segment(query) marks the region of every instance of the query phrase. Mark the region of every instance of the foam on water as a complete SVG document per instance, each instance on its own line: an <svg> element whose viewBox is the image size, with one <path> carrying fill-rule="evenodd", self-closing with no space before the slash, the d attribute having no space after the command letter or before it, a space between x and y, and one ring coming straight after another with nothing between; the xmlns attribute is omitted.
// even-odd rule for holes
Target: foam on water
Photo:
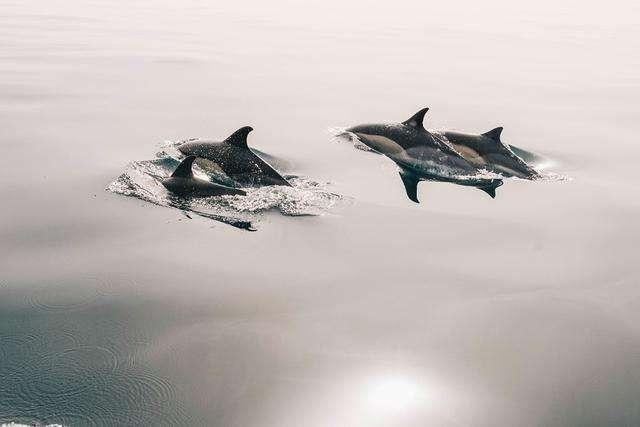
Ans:
<svg viewBox="0 0 640 427"><path fill-rule="evenodd" d="M260 214L269 211L277 211L286 216L315 216L327 213L344 197L329 190L329 182L318 182L305 177L293 175L285 175L293 187L277 186L268 186L256 188L242 188L247 192L247 196L222 196L194 199L187 199L174 196L165 189L161 182L162 178L170 176L182 157L176 147L182 142L165 141L156 155L156 159L131 162L119 177L108 186L107 190L115 193L137 198L161 206L177 208L189 216L189 212L208 218L223 222L241 229L254 230L253 224L259 220ZM205 172L194 164L194 174L199 178L225 185L237 186L232 179L223 174L210 171ZM273 166L289 166L286 162L256 150L257 154L269 161Z"/></svg>

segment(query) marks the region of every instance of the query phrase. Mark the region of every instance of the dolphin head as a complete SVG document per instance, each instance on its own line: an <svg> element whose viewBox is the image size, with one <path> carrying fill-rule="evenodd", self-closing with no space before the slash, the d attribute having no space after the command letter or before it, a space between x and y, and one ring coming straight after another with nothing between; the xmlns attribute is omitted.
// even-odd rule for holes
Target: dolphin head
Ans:
<svg viewBox="0 0 640 427"><path fill-rule="evenodd" d="M377 135L381 133L380 129L381 125L373 124L362 124L347 128L341 136L350 142L354 143L357 149L358 148L377 151L373 142L371 136Z"/></svg>
<svg viewBox="0 0 640 427"><path fill-rule="evenodd" d="M356 135L361 134L376 134L381 132L382 124L362 124L354 126L345 129L345 131Z"/></svg>
<svg viewBox="0 0 640 427"><path fill-rule="evenodd" d="M364 124L345 129L355 143L364 145L368 149L387 156L396 156L404 150L398 140L399 133L393 128L393 125L377 124Z"/></svg>
<svg viewBox="0 0 640 427"><path fill-rule="evenodd" d="M345 131L353 136L361 143L370 149L382 154L389 156L396 156L404 152L406 147L415 145L415 141L421 139L430 138L430 134L424 127L423 123L425 114L428 112L429 108L423 108L408 119L399 123L375 124L363 124L354 126L347 129Z"/></svg>

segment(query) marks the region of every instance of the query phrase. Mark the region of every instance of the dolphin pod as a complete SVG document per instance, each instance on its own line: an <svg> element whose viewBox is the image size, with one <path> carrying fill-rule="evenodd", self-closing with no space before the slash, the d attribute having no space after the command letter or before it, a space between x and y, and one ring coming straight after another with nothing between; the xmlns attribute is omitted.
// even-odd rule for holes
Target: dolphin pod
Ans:
<svg viewBox="0 0 640 427"><path fill-rule="evenodd" d="M497 174L501 177L515 177L532 180L540 175L520 157L526 151L504 144L500 139L502 126L481 134L472 134L455 131L431 132L424 127L424 118L429 108L423 108L408 119L399 123L362 124L347 128L345 134L355 138L370 149L391 159L399 168L399 174L409 199L419 204L416 187L420 181L437 181L478 188L495 199L496 189L504 183L500 177L487 176L487 172ZM181 196L204 197L223 195L246 195L243 190L194 178L191 167L194 162L208 172L223 173L239 186L267 186L271 185L292 186L289 182L269 164L253 152L247 145L247 138L253 127L244 126L222 141L199 139L190 140L179 145L178 150L187 156L170 177L163 180L163 184L168 190Z"/></svg>
<svg viewBox="0 0 640 427"><path fill-rule="evenodd" d="M417 203L417 184L421 181L437 181L478 188L494 199L496 195L496 188L503 184L502 179L483 176L484 171L497 173L505 177L517 176L521 178L532 179L538 176L537 172L528 165L500 140L501 126L481 135L469 134L446 130L442 134L429 132L424 126L424 117L429 109L423 108L407 120L399 123L371 124L364 124L347 128L346 132L374 151L384 155L396 163L400 169L399 173L409 199Z"/></svg>

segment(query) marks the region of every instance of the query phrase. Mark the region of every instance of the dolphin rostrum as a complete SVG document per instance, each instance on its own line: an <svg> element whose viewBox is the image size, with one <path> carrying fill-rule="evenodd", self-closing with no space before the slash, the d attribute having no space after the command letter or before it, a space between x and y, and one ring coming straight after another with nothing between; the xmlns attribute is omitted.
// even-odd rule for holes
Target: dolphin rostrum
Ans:
<svg viewBox="0 0 640 427"><path fill-rule="evenodd" d="M246 126L237 130L231 135L221 142L197 139L188 141L179 146L178 150L187 155L192 155L198 157L197 164L205 169L224 172L227 176L242 185L260 186L265 185L274 185L291 186L288 181L284 178L273 168L250 149L247 144L247 136L254 128Z"/></svg>
<svg viewBox="0 0 640 427"><path fill-rule="evenodd" d="M345 129L349 133L356 136L359 141L375 151L385 155L396 163L400 169L399 173L404 185L408 198L414 202L419 203L417 196L417 184L421 181L435 181L448 182L460 185L475 187L485 192L494 198L496 188L502 184L502 180L498 179L479 176L480 169L463 157L452 145L442 138L437 138L424 128L423 121L428 108L424 108L402 123L380 124L364 124Z"/></svg>
<svg viewBox="0 0 640 427"><path fill-rule="evenodd" d="M161 179L161 182L169 191L180 196L191 197L206 197L224 195L246 195L246 192L242 190L217 184L193 177L192 165L196 158L195 156L188 156L180 163L170 177Z"/></svg>

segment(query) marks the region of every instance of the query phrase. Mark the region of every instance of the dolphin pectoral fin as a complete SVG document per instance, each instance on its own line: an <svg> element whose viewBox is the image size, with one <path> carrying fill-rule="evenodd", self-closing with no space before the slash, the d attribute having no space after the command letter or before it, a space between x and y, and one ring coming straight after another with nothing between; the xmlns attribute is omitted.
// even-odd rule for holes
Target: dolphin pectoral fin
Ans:
<svg viewBox="0 0 640 427"><path fill-rule="evenodd" d="M502 185L503 181L499 179L493 179L490 183L482 186L478 186L477 188L483 191L488 194L491 198L495 198L496 196L496 188Z"/></svg>
<svg viewBox="0 0 640 427"><path fill-rule="evenodd" d="M414 128L422 130L424 129L424 127L423 123L425 114L428 112L429 108L423 108L416 113L410 118L403 122L402 123L408 126L414 127Z"/></svg>
<svg viewBox="0 0 640 427"><path fill-rule="evenodd" d="M399 173L405 188L408 198L412 201L416 203L420 203L417 197L417 187L419 180L414 174L403 169Z"/></svg>

